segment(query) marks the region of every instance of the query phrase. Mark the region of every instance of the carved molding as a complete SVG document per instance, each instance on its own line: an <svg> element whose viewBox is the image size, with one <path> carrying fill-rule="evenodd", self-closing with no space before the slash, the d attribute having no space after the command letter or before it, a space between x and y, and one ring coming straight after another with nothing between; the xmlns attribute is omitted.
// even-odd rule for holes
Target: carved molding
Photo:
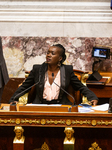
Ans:
<svg viewBox="0 0 112 150"><path fill-rule="evenodd" d="M88 126L112 126L112 120L109 121L105 120L106 121L102 120L80 120L66 119L68 120L62 119L43 119L45 118L41 119L22 119L18 118L14 119L1 119L0 117L0 124L13 124L20 125L18 124L25 125L29 124L42 125L59 125L72 126L70 125L74 126L78 126L76 125L81 126L85 125Z"/></svg>
<svg viewBox="0 0 112 150"><path fill-rule="evenodd" d="M52 23L54 22L58 23L63 22L67 23L80 22L112 22L112 11L110 8L110 2L109 0L95 1L92 0L88 1L86 0L82 2L82 1L75 0L77 1L60 1L56 0L51 2L52 1L42 1L38 0L34 1L33 2L28 0L22 1L19 0L17 1L16 2L11 0L12 1L0 1L0 22L42 22L48 22Z"/></svg>

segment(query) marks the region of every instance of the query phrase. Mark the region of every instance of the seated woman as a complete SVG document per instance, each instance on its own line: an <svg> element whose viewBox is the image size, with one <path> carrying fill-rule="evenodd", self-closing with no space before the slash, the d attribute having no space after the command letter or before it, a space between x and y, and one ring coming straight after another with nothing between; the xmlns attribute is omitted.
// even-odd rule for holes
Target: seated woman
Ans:
<svg viewBox="0 0 112 150"><path fill-rule="evenodd" d="M73 66L71 65L64 65L63 62L65 61L66 57L65 53L65 49L61 44L58 44L51 46L48 51L46 57L46 62L45 62L41 65L34 65L28 77L23 83L17 90L14 94L9 101L9 103L16 103L18 102L18 98L23 95L29 91L31 86L35 84L36 91L36 95L35 99L32 100L32 103L37 104L65 104L70 105L72 104L67 97L65 92L70 84L71 84L74 90L78 91L78 90L94 105L96 105L98 101L98 99L95 94L91 91L85 86L84 86L74 73L73 70Z"/></svg>

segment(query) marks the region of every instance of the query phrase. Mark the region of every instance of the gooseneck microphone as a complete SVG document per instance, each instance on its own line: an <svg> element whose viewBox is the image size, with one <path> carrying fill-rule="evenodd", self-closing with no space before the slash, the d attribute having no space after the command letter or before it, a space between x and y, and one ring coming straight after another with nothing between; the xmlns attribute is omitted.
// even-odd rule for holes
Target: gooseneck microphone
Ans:
<svg viewBox="0 0 112 150"><path fill-rule="evenodd" d="M56 83L54 81L54 73L52 73L53 83L56 85L63 91L73 99L75 105L75 100L73 96L71 95L60 86Z"/></svg>
<svg viewBox="0 0 112 150"><path fill-rule="evenodd" d="M36 85L38 85L40 81L40 75L39 77L39 81L34 84L31 86L27 88L21 92L16 95L13 99L13 101L14 101L16 97L20 96L22 94Z"/></svg>

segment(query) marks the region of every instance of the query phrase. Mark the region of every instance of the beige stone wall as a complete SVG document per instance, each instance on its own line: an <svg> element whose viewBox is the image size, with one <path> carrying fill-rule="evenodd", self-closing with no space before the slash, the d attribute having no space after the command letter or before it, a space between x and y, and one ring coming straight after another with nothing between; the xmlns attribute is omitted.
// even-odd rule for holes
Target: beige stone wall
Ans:
<svg viewBox="0 0 112 150"><path fill-rule="evenodd" d="M112 37L112 11L110 8L110 0L51 0L53 1L47 0L48 1L42 0L6 0L2 1L0 0L0 32L1 36L33 36L54 37Z"/></svg>

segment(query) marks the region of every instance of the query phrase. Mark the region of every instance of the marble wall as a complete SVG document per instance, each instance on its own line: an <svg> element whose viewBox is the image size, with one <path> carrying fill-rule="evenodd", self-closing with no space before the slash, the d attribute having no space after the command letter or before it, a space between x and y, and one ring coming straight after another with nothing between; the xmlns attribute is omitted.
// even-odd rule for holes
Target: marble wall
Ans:
<svg viewBox="0 0 112 150"><path fill-rule="evenodd" d="M90 37L92 38L84 37L78 37L80 38L74 37L26 37L11 37L6 36L8 37L2 37L3 50L8 70L10 77L24 77L25 73L25 71L30 71L32 68L33 64L40 64L44 62L45 60L46 53L48 49L51 45L59 43L63 45L66 49L66 53L67 57L65 64L69 64L73 65L73 68L79 70L88 71L92 71L92 65L94 61L94 59L92 56L92 52L93 46L104 46L111 48L111 52L112 50L112 38L96 38ZM111 72L112 70L112 63L111 59L103 59L101 62L100 67L100 71L107 71Z"/></svg>

